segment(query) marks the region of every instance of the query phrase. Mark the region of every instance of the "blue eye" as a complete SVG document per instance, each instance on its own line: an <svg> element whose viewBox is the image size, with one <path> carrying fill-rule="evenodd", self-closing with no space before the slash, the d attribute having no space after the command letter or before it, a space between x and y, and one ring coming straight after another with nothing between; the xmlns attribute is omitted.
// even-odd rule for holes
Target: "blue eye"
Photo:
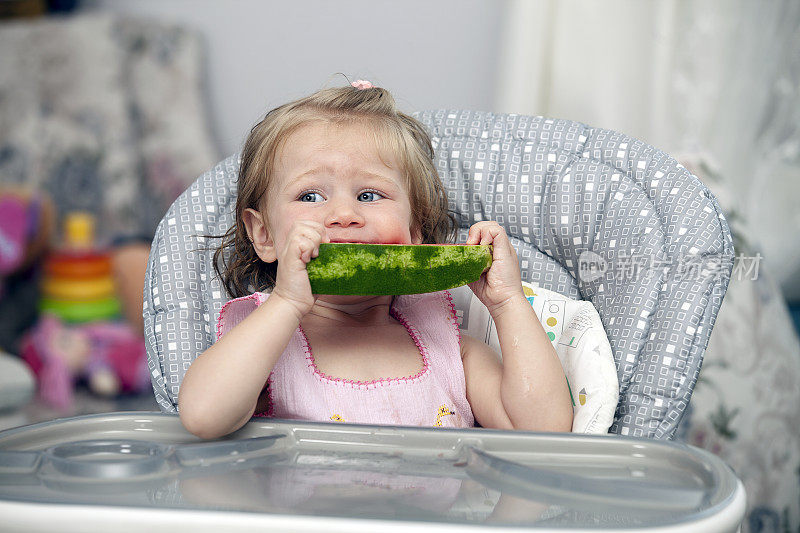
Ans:
<svg viewBox="0 0 800 533"><path fill-rule="evenodd" d="M363 191L358 196L358 200L362 202L373 202L383 197L382 195L376 192L372 191Z"/></svg>
<svg viewBox="0 0 800 533"><path fill-rule="evenodd" d="M301 202L320 202L324 200L321 194L314 192L305 192L297 199Z"/></svg>

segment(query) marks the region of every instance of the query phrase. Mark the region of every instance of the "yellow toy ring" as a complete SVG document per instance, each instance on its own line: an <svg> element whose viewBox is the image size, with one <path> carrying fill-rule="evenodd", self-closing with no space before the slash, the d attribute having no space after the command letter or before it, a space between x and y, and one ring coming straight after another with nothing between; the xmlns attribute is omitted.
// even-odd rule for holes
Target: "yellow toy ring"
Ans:
<svg viewBox="0 0 800 533"><path fill-rule="evenodd" d="M44 281L42 288L45 298L64 300L71 300L82 301L104 299L114 296L115 292L115 286L112 277L105 277L97 279L85 279L51 278Z"/></svg>

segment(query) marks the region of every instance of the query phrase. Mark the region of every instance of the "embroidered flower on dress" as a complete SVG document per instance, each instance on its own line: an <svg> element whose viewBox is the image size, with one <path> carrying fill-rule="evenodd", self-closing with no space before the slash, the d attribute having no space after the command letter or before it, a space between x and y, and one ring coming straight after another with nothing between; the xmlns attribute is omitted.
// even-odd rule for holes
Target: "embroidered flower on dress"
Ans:
<svg viewBox="0 0 800 533"><path fill-rule="evenodd" d="M435 423L435 426L440 427L442 426L442 418L445 416L449 416L457 414L445 405L441 405L438 410Z"/></svg>

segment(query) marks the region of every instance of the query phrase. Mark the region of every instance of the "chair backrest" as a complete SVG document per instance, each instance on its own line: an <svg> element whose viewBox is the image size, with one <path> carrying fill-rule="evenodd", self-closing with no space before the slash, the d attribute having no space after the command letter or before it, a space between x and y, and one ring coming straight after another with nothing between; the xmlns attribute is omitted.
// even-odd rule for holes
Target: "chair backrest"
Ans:
<svg viewBox="0 0 800 533"><path fill-rule="evenodd" d="M417 114L432 134L437 168L458 221L460 243L472 223L490 218L503 225L517 250L523 279L567 296L591 301L599 312L613 349L620 383L620 398L611 433L671 439L690 399L702 362L703 354L732 272L734 253L730 230L715 198L700 181L664 152L620 133L565 120L465 111L439 110ZM234 154L203 175L175 201L159 225L152 246L145 287L144 314L149 366L157 400L165 412L175 412L180 383L191 362L213 342L216 315L228 299L211 265L215 241L204 236L222 234L233 224L238 157Z"/></svg>

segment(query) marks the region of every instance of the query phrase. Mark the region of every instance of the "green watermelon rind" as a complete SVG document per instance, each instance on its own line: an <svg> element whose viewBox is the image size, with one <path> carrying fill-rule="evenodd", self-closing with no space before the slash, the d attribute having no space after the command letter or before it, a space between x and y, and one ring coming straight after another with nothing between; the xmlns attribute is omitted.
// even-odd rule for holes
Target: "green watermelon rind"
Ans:
<svg viewBox="0 0 800 533"><path fill-rule="evenodd" d="M306 264L312 293L334 295L394 295L427 293L453 288L478 280L492 263L492 245L405 245L350 243L321 243L318 256Z"/></svg>

